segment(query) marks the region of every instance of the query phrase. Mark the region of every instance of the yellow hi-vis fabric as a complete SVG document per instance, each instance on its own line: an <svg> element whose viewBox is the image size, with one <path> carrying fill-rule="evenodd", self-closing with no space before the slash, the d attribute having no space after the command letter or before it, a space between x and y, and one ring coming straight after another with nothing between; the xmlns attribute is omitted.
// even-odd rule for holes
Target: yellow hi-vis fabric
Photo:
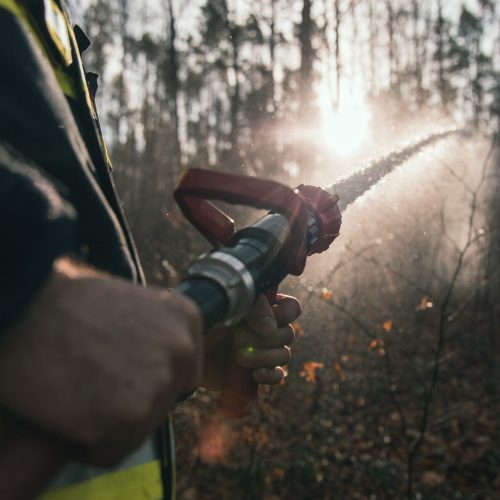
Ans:
<svg viewBox="0 0 500 500"><path fill-rule="evenodd" d="M0 0L0 8L5 8L17 17L31 34L53 69L58 82L61 89L66 96L73 99L77 99L79 89L84 94L87 106L93 118L97 120L97 113L88 88L79 51L75 50L76 63L79 73L80 81L76 83L64 69L72 63L71 46L77 47L74 32L65 14L53 0L43 0L46 13L46 24L52 40L64 60L64 66L60 61L56 60L48 47L47 43L27 9L18 0ZM106 145L99 129L99 135L102 151L109 168L111 168L111 162ZM65 35L61 32L65 29Z"/></svg>
<svg viewBox="0 0 500 500"><path fill-rule="evenodd" d="M56 77L61 89L65 95L72 98L76 98L77 93L75 85L71 78L64 70L60 63L56 61L47 46L35 23L33 22L29 13L20 2L13 0L0 0L0 8L3 8L9 11L22 22L25 27L31 34L41 50L42 53L49 62L53 69ZM57 14L62 14L59 9ZM51 7L53 4L51 1Z"/></svg>
<svg viewBox="0 0 500 500"><path fill-rule="evenodd" d="M110 473L80 484L54 489L38 498L40 500L158 500L163 499L161 474L158 461L154 461L131 468Z"/></svg>

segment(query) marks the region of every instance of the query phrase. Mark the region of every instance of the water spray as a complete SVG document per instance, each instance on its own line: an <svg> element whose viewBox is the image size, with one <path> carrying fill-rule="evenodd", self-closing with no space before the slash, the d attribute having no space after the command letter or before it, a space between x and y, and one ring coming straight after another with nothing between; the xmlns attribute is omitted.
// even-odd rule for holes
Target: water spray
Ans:
<svg viewBox="0 0 500 500"><path fill-rule="evenodd" d="M275 303L278 286L287 275L302 275L308 256L327 250L339 234L341 223L340 204L345 209L405 161L428 146L456 132L455 128L449 129L428 136L396 151L326 188L300 185L295 190L274 181L200 169L189 170L181 179L175 193L176 200L185 216L215 248L197 259L189 266L182 281L176 290L192 299L198 306L203 318L205 331L217 324L235 325L245 317L260 294L266 294L270 303ZM48 436L22 428L9 433L0 450L0 481L3 497L15 500L33 498L55 477L70 459L70 450L63 444L53 440ZM240 417L248 414L259 390L250 370L239 365L233 355L219 403L220 410L227 416ZM269 210L268 214L243 229L235 231L234 221L208 200L214 200Z"/></svg>
<svg viewBox="0 0 500 500"><path fill-rule="evenodd" d="M329 194L339 194L340 198L339 202L339 206L344 210L352 204L386 176L412 157L431 145L461 131L455 127L445 129L422 138L393 151L386 156L369 163L369 164L353 173L324 188Z"/></svg>

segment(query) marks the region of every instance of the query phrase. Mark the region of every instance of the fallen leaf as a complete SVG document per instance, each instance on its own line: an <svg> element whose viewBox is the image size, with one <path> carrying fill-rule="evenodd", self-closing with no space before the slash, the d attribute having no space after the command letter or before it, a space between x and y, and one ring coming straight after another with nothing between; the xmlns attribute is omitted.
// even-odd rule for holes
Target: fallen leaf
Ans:
<svg viewBox="0 0 500 500"><path fill-rule="evenodd" d="M295 322L291 324L291 325L295 333L295 336L298 338L302 337L304 334L304 330L301 325L297 322Z"/></svg>
<svg viewBox="0 0 500 500"><path fill-rule="evenodd" d="M427 296L423 296L420 301L419 305L417 308L417 310L426 310L432 308L434 304L429 299Z"/></svg>
<svg viewBox="0 0 500 500"><path fill-rule="evenodd" d="M441 485L445 482L445 477L441 474L438 473L434 471L425 471L422 477L422 482L425 486L429 488L433 488L437 487Z"/></svg>
<svg viewBox="0 0 500 500"><path fill-rule="evenodd" d="M273 469L273 476L278 479L282 481L285 477L285 472L283 468L282 468L277 467Z"/></svg>
<svg viewBox="0 0 500 500"><path fill-rule="evenodd" d="M390 415L390 419L394 422L399 422L401 418L400 414L396 411L392 411Z"/></svg>
<svg viewBox="0 0 500 500"><path fill-rule="evenodd" d="M300 376L305 378L307 382L312 383L316 382L316 370L319 369L324 368L324 363L312 361L308 361L310 362L305 362L303 366L304 370L299 373Z"/></svg>
<svg viewBox="0 0 500 500"><path fill-rule="evenodd" d="M387 332L388 332L392 331L393 327L393 322L390 320L386 320L382 325L383 330Z"/></svg>
<svg viewBox="0 0 500 500"><path fill-rule="evenodd" d="M338 362L337 361L334 365L334 368L338 377L340 381L341 382L345 381L346 377L344 370Z"/></svg>
<svg viewBox="0 0 500 500"><path fill-rule="evenodd" d="M270 440L269 436L266 430L262 426L257 429L250 426L244 426L240 432L241 440L247 443L255 444L257 449L261 449L265 447L269 444Z"/></svg>

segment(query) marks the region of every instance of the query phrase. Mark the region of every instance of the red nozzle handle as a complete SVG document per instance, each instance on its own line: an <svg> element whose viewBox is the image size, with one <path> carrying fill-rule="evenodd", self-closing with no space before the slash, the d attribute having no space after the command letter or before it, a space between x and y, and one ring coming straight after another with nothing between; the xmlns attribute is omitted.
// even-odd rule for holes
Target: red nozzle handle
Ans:
<svg viewBox="0 0 500 500"><path fill-rule="evenodd" d="M241 418L248 415L258 394L258 385L253 378L252 374L252 370L244 367L238 363L235 353L233 353L228 367L226 371L225 382L221 396L218 402L219 411L227 417L236 418ZM272 305L276 304L277 288L266 292L267 301Z"/></svg>
<svg viewBox="0 0 500 500"><path fill-rule="evenodd" d="M176 201L184 215L201 234L214 246L230 243L234 230L234 221L208 200L217 200L233 204L238 204L275 211L286 215L290 224L291 234L288 240L287 250L290 272L294 274L300 274L305 264L304 237L307 229L308 215L305 201L295 190L274 181L222 172L199 169L191 169L182 176L174 193ZM258 394L258 385L252 377L252 370L240 366L234 353L226 370L225 385L218 403L221 413L232 418L240 418L248 414ZM275 303L276 290L267 294L271 304Z"/></svg>
<svg viewBox="0 0 500 500"><path fill-rule="evenodd" d="M303 271L308 253L318 253L325 250L338 235L341 221L341 215L337 204L338 196L332 196L322 189L310 186L300 186L295 190L274 181L203 169L191 169L183 175L174 193L176 201L184 215L213 246L229 244L234 233L234 221L211 203L209 199L267 209L285 215L289 222L290 234L281 254L289 274L300 275ZM233 355L226 374L225 385L218 405L222 413L231 417L242 417L249 413L253 402L257 398L258 386L252 377L252 371L241 366ZM319 236L312 249L307 252L305 245L305 236L307 231L310 211L313 211L320 230ZM267 294L270 304L276 304L276 289Z"/></svg>
<svg viewBox="0 0 500 500"><path fill-rule="evenodd" d="M219 411L224 415L233 418L241 418L248 415L258 394L258 385L253 378L252 374L252 370L244 367L238 363L235 353L233 353L229 364L226 371L225 382L221 396L218 402Z"/></svg>
<svg viewBox="0 0 500 500"><path fill-rule="evenodd" d="M175 199L182 212L189 222L215 247L229 243L234 233L234 221L208 200L215 200L233 204L242 205L269 210L283 214L288 218L292 234L289 240L289 248L288 253L301 255L304 237L307 231L308 217L307 207L304 199L294 190L275 181L223 172L200 169L189 169L181 178L174 192Z"/></svg>

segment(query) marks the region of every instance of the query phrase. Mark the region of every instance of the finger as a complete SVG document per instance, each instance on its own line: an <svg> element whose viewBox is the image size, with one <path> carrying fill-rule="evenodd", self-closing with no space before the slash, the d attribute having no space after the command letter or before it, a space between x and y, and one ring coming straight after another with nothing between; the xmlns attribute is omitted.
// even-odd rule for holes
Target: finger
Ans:
<svg viewBox="0 0 500 500"><path fill-rule="evenodd" d="M290 296L278 294L277 297L277 302L272 308L273 313L278 326L281 327L287 324L292 322L300 316L301 312L301 306L299 301L295 298Z"/></svg>
<svg viewBox="0 0 500 500"><path fill-rule="evenodd" d="M271 369L266 368L262 368L253 370L252 375L255 382L259 384L270 385L276 385L284 378L285 374L284 370L279 366Z"/></svg>
<svg viewBox="0 0 500 500"><path fill-rule="evenodd" d="M257 334L264 337L272 335L277 326L273 311L268 301L264 295L259 296L252 309L245 319L246 325Z"/></svg>
<svg viewBox="0 0 500 500"><path fill-rule="evenodd" d="M238 349L236 354L238 362L245 367L254 369L261 368L273 368L281 365L285 365L290 361L291 355L291 349L285 346L279 348L269 349L247 348L242 348Z"/></svg>
<svg viewBox="0 0 500 500"><path fill-rule="evenodd" d="M295 333L291 325L288 324L281 328L275 328L271 335L264 337L255 333L254 331L247 327L242 326L238 328L234 334L234 341L237 347L269 348L278 348L287 345L291 345L294 339Z"/></svg>

